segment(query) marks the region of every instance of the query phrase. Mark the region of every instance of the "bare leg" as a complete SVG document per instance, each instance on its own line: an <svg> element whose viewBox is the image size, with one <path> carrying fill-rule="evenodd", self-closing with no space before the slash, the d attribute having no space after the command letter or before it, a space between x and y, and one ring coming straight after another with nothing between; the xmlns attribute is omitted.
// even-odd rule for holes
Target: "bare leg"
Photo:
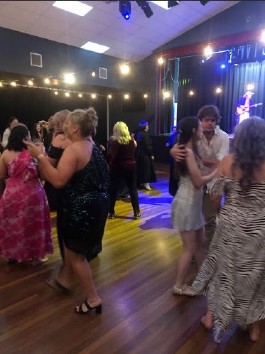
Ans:
<svg viewBox="0 0 265 354"><path fill-rule="evenodd" d="M201 322L206 329L211 329L213 325L213 318L212 313L209 309L206 314L206 315L201 318Z"/></svg>
<svg viewBox="0 0 265 354"><path fill-rule="evenodd" d="M216 227L216 211L208 193L206 193L206 189L204 189L203 202L203 213L206 221L205 230L207 249L208 249L214 234Z"/></svg>
<svg viewBox="0 0 265 354"><path fill-rule="evenodd" d="M260 330L259 321L257 321L249 325L249 336L251 340L255 342L259 340L260 334Z"/></svg>
<svg viewBox="0 0 265 354"><path fill-rule="evenodd" d="M64 259L63 263L61 267L57 278L58 282L66 288L70 289L71 287L72 280L73 274L73 270L70 258L68 256L66 259L65 254L65 253L67 249L64 246L64 252L63 250L64 255Z"/></svg>
<svg viewBox="0 0 265 354"><path fill-rule="evenodd" d="M97 305L101 304L101 300L98 294L97 293L93 280L91 270L89 264L86 259L85 256L78 254L66 248L65 249L65 261L70 263L73 270L77 275L85 292L88 304L92 307L99 306Z"/></svg>
<svg viewBox="0 0 265 354"><path fill-rule="evenodd" d="M180 232L180 234L183 244L183 250L179 260L177 273L177 277L175 285L176 288L180 288L184 286L187 278L187 276L190 270L191 260L196 251L197 242L196 239L196 231L182 231L184 232Z"/></svg>
<svg viewBox="0 0 265 354"><path fill-rule="evenodd" d="M196 231L196 240L197 244L194 255L199 269L203 262L205 257L206 245L206 240L205 235L204 228L202 228Z"/></svg>

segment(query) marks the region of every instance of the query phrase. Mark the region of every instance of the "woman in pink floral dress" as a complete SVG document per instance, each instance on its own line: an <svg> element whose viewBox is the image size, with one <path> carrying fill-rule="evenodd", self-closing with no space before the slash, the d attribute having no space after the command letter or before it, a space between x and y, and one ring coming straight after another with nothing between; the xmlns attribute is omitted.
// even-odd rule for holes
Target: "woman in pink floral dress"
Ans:
<svg viewBox="0 0 265 354"><path fill-rule="evenodd" d="M38 175L38 168L35 161L28 152L22 140L29 138L29 132L26 126L20 124L12 129L7 146L0 159L0 180L5 180L6 187L0 202L0 255L8 259L18 260L19 262L31 259L40 259L44 257L46 253L53 253L51 230L51 226L49 210L46 196Z"/></svg>

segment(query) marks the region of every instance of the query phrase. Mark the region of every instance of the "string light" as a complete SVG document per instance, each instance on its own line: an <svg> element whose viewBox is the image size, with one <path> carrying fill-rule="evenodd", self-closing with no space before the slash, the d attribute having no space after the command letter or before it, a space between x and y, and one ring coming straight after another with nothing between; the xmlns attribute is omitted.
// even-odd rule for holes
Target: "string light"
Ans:
<svg viewBox="0 0 265 354"><path fill-rule="evenodd" d="M190 96L193 96L195 94L193 90L190 90L189 93Z"/></svg>
<svg viewBox="0 0 265 354"><path fill-rule="evenodd" d="M45 79L41 78L37 79L36 78L34 79L27 79L26 84L22 83L19 83L19 80L9 81L1 80L0 78L0 88L3 88L8 85L14 87L31 88L51 91L53 95L58 96L59 96L60 93L66 97L71 97L75 95L80 98L84 97L85 96L89 96L93 99L95 99L99 96L102 97L106 97L106 99L112 99L114 95L110 94L97 93L81 92L76 90L72 90L61 88L46 87L48 81L46 80L49 80L51 84L59 84L59 80L46 78ZM126 100L130 99L130 94L128 93L124 94L120 93L117 93L117 96L121 95ZM148 98L148 94L146 93L142 93L142 97L144 98ZM41 80L42 84L44 85L39 85L35 80ZM44 86L45 81L46 82L45 86Z"/></svg>
<svg viewBox="0 0 265 354"><path fill-rule="evenodd" d="M49 85L50 83L50 79L49 78L45 78L44 81L45 84Z"/></svg>

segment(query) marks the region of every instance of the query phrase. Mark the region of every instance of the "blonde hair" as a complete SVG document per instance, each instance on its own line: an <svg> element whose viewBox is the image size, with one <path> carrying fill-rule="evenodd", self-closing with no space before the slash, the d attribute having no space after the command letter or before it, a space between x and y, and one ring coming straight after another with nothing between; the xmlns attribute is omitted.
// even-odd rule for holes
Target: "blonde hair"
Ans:
<svg viewBox="0 0 265 354"><path fill-rule="evenodd" d="M64 124L65 122L67 117L70 112L70 111L66 109L56 112L52 117L52 124L54 131L54 136L64 133L64 128L63 130Z"/></svg>
<svg viewBox="0 0 265 354"><path fill-rule="evenodd" d="M69 117L73 123L79 126L81 135L84 137L92 136L93 138L96 134L96 130L98 125L98 117L96 112L94 108L93 107L89 107L89 108L84 110L82 109L76 109L68 114Z"/></svg>
<svg viewBox="0 0 265 354"><path fill-rule="evenodd" d="M127 145L131 140L132 139L130 135L130 133L128 127L124 122L120 121L116 123L113 128L113 139L117 141L118 143Z"/></svg>

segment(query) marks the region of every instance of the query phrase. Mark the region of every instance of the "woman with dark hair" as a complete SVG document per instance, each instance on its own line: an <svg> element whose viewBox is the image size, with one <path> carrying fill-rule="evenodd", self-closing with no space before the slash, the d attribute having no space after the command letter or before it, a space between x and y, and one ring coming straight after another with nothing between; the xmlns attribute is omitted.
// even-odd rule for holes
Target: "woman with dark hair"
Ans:
<svg viewBox="0 0 265 354"><path fill-rule="evenodd" d="M219 342L224 331L228 329L233 320L244 328L249 327L249 333L251 341L258 341L260 333L259 322L265 318L265 200L265 121L258 117L252 117L245 120L236 127L232 153L223 158L220 163L219 170L220 177L215 179L211 184L210 192L217 207L219 207L222 194L225 194L225 202L220 211L218 225L207 256L192 286L193 295L206 294L208 305L208 311L201 321L208 330L213 327L215 340Z"/></svg>
<svg viewBox="0 0 265 354"><path fill-rule="evenodd" d="M53 251L52 244L50 216L46 196L42 185L39 179L38 170L36 160L31 157L23 141L28 140L30 136L27 127L20 123L11 130L8 143L0 159L0 180L5 180L6 186L2 197L0 200L0 253L3 257L21 262L32 259L37 260L44 258L45 254Z"/></svg>
<svg viewBox="0 0 265 354"><path fill-rule="evenodd" d="M64 127L65 134L72 144L65 148L56 168L50 163L48 157L44 156L40 147L26 141L30 153L38 159L41 171L55 188L64 188L61 198L62 207L61 222L61 229L64 247L64 262L56 279L51 279L48 283L51 287L67 289L71 288L73 272L78 276L86 296L85 302L75 308L77 314L88 314L91 310L101 314L102 302L96 290L93 280L91 270L86 258L94 253L95 248L101 250L105 224L108 213L108 191L109 173L105 159L100 150L93 141L98 123L98 117L93 107L87 110L77 109L68 114Z"/></svg>
<svg viewBox="0 0 265 354"><path fill-rule="evenodd" d="M202 211L203 185L210 181L214 177L216 170L207 175L203 176L201 171L202 165L198 152L197 143L202 135L202 131L201 124L198 118L194 117L186 117L180 121L179 129L178 143L184 145L186 149L186 159L177 163L177 169L180 177L178 190L173 200L172 207L172 222L174 227L180 234L183 244L183 250L179 260L176 282L173 288L173 294L178 295L185 294L187 286L186 284L193 255L200 266L205 256L205 249L204 220Z"/></svg>
<svg viewBox="0 0 265 354"><path fill-rule="evenodd" d="M42 130L41 126L39 122L36 123L35 122L31 133L31 140L35 143L39 143L43 142L42 131Z"/></svg>

